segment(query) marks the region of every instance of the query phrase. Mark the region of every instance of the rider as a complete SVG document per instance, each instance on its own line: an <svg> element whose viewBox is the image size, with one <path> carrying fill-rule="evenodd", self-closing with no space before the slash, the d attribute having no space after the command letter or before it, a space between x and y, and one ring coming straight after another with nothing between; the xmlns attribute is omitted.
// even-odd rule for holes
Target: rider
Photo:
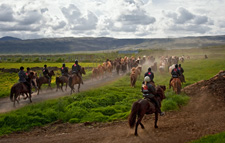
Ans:
<svg viewBox="0 0 225 143"><path fill-rule="evenodd" d="M63 63L61 69L60 69L63 77L64 76L69 77L68 73L68 69L69 68L65 67L65 63Z"/></svg>
<svg viewBox="0 0 225 143"><path fill-rule="evenodd" d="M47 65L44 65L43 70L43 74L49 81L49 83L51 83L51 79L49 75L49 72L47 68Z"/></svg>
<svg viewBox="0 0 225 143"><path fill-rule="evenodd" d="M83 83L83 82L81 74L81 67L78 63L78 60L76 58L75 63L72 67L72 74L76 74L81 80L82 85Z"/></svg>
<svg viewBox="0 0 225 143"><path fill-rule="evenodd" d="M28 76L30 73L30 68L28 66L27 69L26 75Z"/></svg>
<svg viewBox="0 0 225 143"><path fill-rule="evenodd" d="M171 82L173 78L179 78L179 77L181 74L180 69L179 71L178 66L176 63L175 67L171 72L172 77L171 78L169 84L169 88L171 88Z"/></svg>
<svg viewBox="0 0 225 143"><path fill-rule="evenodd" d="M181 68L181 64L179 64L178 70L180 71L181 75L183 78L184 82L186 82L185 79L184 74L183 76L184 71L182 67Z"/></svg>
<svg viewBox="0 0 225 143"><path fill-rule="evenodd" d="M144 97L149 99L155 103L155 105L159 112L162 117L164 114L165 113L161 111L158 100L155 98L156 94L156 92L154 86L151 85L150 82L151 81L149 76L145 76L144 81L146 83L142 84L142 92Z"/></svg>
<svg viewBox="0 0 225 143"><path fill-rule="evenodd" d="M28 77L24 71L24 67L22 66L21 65L20 70L18 74L19 78L19 82L25 84L27 86L29 94L31 95L31 87L30 83L28 83L27 79Z"/></svg>
<svg viewBox="0 0 225 143"><path fill-rule="evenodd" d="M144 77L149 76L151 81L154 82L153 80L154 78L154 73L152 72L150 67L149 67L147 72L145 73Z"/></svg>

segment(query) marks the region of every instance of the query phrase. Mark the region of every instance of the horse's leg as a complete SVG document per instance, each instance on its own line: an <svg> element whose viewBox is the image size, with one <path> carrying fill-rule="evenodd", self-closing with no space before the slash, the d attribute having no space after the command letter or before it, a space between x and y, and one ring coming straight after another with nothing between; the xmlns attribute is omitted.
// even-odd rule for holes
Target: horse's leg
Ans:
<svg viewBox="0 0 225 143"><path fill-rule="evenodd" d="M32 103L31 96L30 92L29 95L30 103Z"/></svg>
<svg viewBox="0 0 225 143"><path fill-rule="evenodd" d="M139 116L137 122L136 121L135 134L137 137L138 133L137 132L138 126L141 122L142 119L144 115L143 114L141 115L137 115Z"/></svg>
<svg viewBox="0 0 225 143"><path fill-rule="evenodd" d="M78 92L81 92L79 91L80 87L80 84L78 84Z"/></svg>
<svg viewBox="0 0 225 143"><path fill-rule="evenodd" d="M140 122L141 128L144 129L145 128L143 124Z"/></svg>
<svg viewBox="0 0 225 143"><path fill-rule="evenodd" d="M158 118L158 112L155 112L155 126L153 127L158 128L157 124Z"/></svg>
<svg viewBox="0 0 225 143"><path fill-rule="evenodd" d="M67 82L66 85L65 91L67 91Z"/></svg>
<svg viewBox="0 0 225 143"><path fill-rule="evenodd" d="M63 83L62 81L61 87L62 93L63 91Z"/></svg>

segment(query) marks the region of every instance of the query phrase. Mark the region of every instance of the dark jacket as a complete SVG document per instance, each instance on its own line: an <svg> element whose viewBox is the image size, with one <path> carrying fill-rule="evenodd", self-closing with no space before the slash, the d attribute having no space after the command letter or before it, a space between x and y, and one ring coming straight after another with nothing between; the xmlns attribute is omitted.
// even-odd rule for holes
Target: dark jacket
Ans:
<svg viewBox="0 0 225 143"><path fill-rule="evenodd" d="M49 72L47 68L43 68L43 75L46 76L50 73Z"/></svg>
<svg viewBox="0 0 225 143"><path fill-rule="evenodd" d="M62 75L68 75L68 68L67 67L63 67L59 70L61 70Z"/></svg>
<svg viewBox="0 0 225 143"><path fill-rule="evenodd" d="M184 71L182 67L178 67L178 69L183 75Z"/></svg>
<svg viewBox="0 0 225 143"><path fill-rule="evenodd" d="M149 83L145 84L147 85L143 84L142 86L142 90L143 96L148 98L152 98L156 95L156 91L154 87L155 86L153 86Z"/></svg>
<svg viewBox="0 0 225 143"><path fill-rule="evenodd" d="M150 71L149 71L145 73L144 77L147 76L149 76L151 81L153 81L154 77L154 73Z"/></svg>
<svg viewBox="0 0 225 143"><path fill-rule="evenodd" d="M74 64L72 67L72 73L79 73L81 69L81 66L78 64Z"/></svg>
<svg viewBox="0 0 225 143"><path fill-rule="evenodd" d="M171 72L173 78L177 78L181 75L180 70L177 69L179 68L174 68Z"/></svg>
<svg viewBox="0 0 225 143"><path fill-rule="evenodd" d="M19 78L19 82L26 82L26 77L27 79L26 73L24 71L20 70L18 74Z"/></svg>

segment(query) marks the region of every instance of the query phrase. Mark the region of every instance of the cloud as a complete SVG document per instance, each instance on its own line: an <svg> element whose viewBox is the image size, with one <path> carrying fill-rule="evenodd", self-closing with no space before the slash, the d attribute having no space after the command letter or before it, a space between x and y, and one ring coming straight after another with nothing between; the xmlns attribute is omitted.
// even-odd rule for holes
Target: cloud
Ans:
<svg viewBox="0 0 225 143"><path fill-rule="evenodd" d="M145 26L151 25L155 23L156 19L156 18L149 15L144 8L145 4L140 0L126 0L122 2L121 1L114 4L118 7L117 8L115 12L112 8L112 14L105 18L104 22L106 22L107 29L108 29L115 32L132 32L135 34L136 31L140 25Z"/></svg>
<svg viewBox="0 0 225 143"><path fill-rule="evenodd" d="M167 29L170 31L176 31L176 33L180 33L184 32L191 33L197 33L204 34L208 32L213 28L209 27L214 24L213 20L204 15L202 15L196 14L182 7L181 7L176 10L178 11L172 12L167 12L163 11L164 15L169 18L173 20L168 24Z"/></svg>
<svg viewBox="0 0 225 143"><path fill-rule="evenodd" d="M59 21L61 22L57 23L58 24L51 27L55 30L61 29L65 27L66 23L65 21Z"/></svg>
<svg viewBox="0 0 225 143"><path fill-rule="evenodd" d="M22 25L14 25L4 24L0 24L0 31L6 31L4 32L9 31L33 31L31 32L39 31L40 30L40 26L36 26Z"/></svg>
<svg viewBox="0 0 225 143"><path fill-rule="evenodd" d="M87 14L82 14L80 11L75 5L71 4L70 3L69 7L63 7L61 10L63 14L68 21L68 23L71 29L74 30L90 30L95 29L98 21L98 19L95 14L90 11L87 11Z"/></svg>
<svg viewBox="0 0 225 143"><path fill-rule="evenodd" d="M176 32L174 33L179 32L185 32L189 33L189 34L193 32L201 34L207 33L206 32L211 30L211 28L207 26L195 25L181 26L183 25L174 25L170 27L169 30Z"/></svg>
<svg viewBox="0 0 225 143"><path fill-rule="evenodd" d="M208 22L208 17L206 16L196 16L194 20L194 23L197 24L204 24Z"/></svg>
<svg viewBox="0 0 225 143"><path fill-rule="evenodd" d="M34 10L30 11L26 11L25 13L21 13L20 17L18 17L18 23L21 25L28 25L40 23L43 18L42 14L38 11L37 10Z"/></svg>
<svg viewBox="0 0 225 143"><path fill-rule="evenodd" d="M0 22L10 22L14 20L14 15L13 17L14 12L10 6L10 5L3 4L1 5L0 6L0 12L1 10L0 15Z"/></svg>

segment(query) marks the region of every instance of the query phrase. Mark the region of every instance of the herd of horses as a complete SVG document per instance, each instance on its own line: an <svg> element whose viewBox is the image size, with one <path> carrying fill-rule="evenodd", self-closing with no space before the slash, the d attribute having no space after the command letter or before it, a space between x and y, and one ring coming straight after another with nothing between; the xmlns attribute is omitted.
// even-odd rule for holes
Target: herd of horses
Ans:
<svg viewBox="0 0 225 143"><path fill-rule="evenodd" d="M94 77L98 79L103 77L105 73L111 74L114 69L118 75L120 72L124 73L128 70L130 70L130 81L131 87L135 87L136 80L140 75L142 71L142 66L139 66L143 64L148 60L153 64L152 68L155 72L157 69L157 63L155 62L153 57L147 57L139 58L129 57L131 58L125 56L124 58L118 58L113 61L107 59L106 61L92 70L92 81ZM144 126L141 122L145 114L155 114L155 119L154 128L158 128L157 124L158 118L158 110L156 110L155 103L151 102L147 99L142 99L133 103L131 111L129 118L129 124L132 129L135 125L135 135L138 135L137 131L139 124L143 130ZM76 74L71 74L71 71L68 76L64 76L56 77L56 86L57 84L56 92L60 88L63 92L63 85L66 84L66 89L68 84L71 89L71 95L75 90L74 85L78 84L78 93L80 88L81 80ZM30 102L32 102L31 97L27 88L23 83L17 83L12 86L10 96L11 102L12 100L15 107L16 100L19 104L20 95L24 95L24 98L29 98ZM33 85L36 89L38 95L42 84L48 84L48 87L51 88L51 82L45 77L38 77L36 72L31 71L28 77L27 81ZM161 108L161 103L164 98L165 100L165 93L166 87L159 84L156 88L154 84L153 85L156 89L156 96L154 97L159 102ZM174 78L171 82L174 91L179 95L181 88L181 80L178 78ZM51 77L56 74L51 70L47 76ZM82 66L80 73L81 75L86 73L84 68Z"/></svg>
<svg viewBox="0 0 225 143"><path fill-rule="evenodd" d="M70 74L72 73L71 71L68 75L68 76L69 77L65 76L56 77L56 81L57 89L56 88L57 92L60 87L63 92L63 87L62 89L64 82L66 85L66 89L67 87L67 83L71 89L71 94L76 91L75 90L74 85L78 84L78 93L79 91L81 82L81 78L79 78L77 74ZM28 87L23 83L15 83L11 88L10 95L10 99L13 103L14 108L15 106L15 102L19 103L20 97L20 95L24 96L24 99L29 98L31 104L32 100L31 99L31 94L29 94ZM30 85L36 89L37 93L38 96L43 84L48 84L48 88L51 88L51 82L48 78L44 76L38 77L36 72L32 71L28 74L28 76L27 81ZM54 71L52 69L48 74L48 75L51 79L53 75L55 75ZM81 67L80 75L82 76L82 74L86 74L85 69L84 67Z"/></svg>

